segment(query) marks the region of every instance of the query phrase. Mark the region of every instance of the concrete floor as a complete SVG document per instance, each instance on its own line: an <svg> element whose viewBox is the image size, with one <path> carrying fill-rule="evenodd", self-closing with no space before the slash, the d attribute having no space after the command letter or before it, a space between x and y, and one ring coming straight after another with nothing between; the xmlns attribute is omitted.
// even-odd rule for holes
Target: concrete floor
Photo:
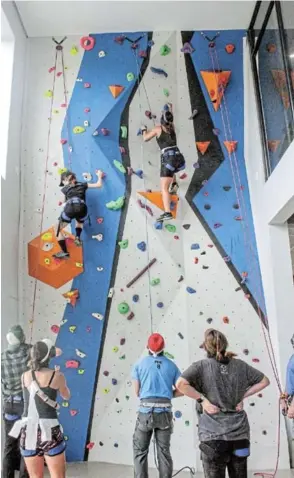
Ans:
<svg viewBox="0 0 294 478"><path fill-rule="evenodd" d="M70 478L134 478L133 469L130 467L119 465L115 465L100 463L85 463L83 464L72 464L68 465L66 476ZM276 478L294 478L294 470L289 471L281 471L277 473ZM156 470L151 469L149 474L149 478L158 478L158 474ZM176 476L180 478L190 478L189 473L183 472ZM193 478L204 478L204 475L201 473L197 473ZM253 477L253 472L248 472L248 478Z"/></svg>

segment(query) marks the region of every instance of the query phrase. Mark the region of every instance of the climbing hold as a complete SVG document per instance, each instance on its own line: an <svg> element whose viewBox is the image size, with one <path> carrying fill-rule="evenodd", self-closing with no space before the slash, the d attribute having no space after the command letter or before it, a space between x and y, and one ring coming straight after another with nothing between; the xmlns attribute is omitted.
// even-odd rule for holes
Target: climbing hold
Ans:
<svg viewBox="0 0 294 478"><path fill-rule="evenodd" d="M123 44L126 37L123 35L121 35L114 38L114 40L115 42L121 45Z"/></svg>
<svg viewBox="0 0 294 478"><path fill-rule="evenodd" d="M96 129L92 134L92 136L98 136L99 134L99 133Z"/></svg>
<svg viewBox="0 0 294 478"><path fill-rule="evenodd" d="M120 349L116 346L115 345L112 349L113 354L114 353L117 353L119 350Z"/></svg>
<svg viewBox="0 0 294 478"><path fill-rule="evenodd" d="M244 349L243 351L244 355L249 355L249 350L248 349Z"/></svg>
<svg viewBox="0 0 294 478"><path fill-rule="evenodd" d="M222 318L224 319L222 319L225 324L228 324L229 323L229 319L226 315L225 317Z"/></svg>
<svg viewBox="0 0 294 478"><path fill-rule="evenodd" d="M163 308L164 306L163 302L158 302L157 305L158 308Z"/></svg>
<svg viewBox="0 0 294 478"><path fill-rule="evenodd" d="M206 141L204 142L196 142L196 145L199 152L203 155L204 155L208 148L210 144L210 141Z"/></svg>
<svg viewBox="0 0 294 478"><path fill-rule="evenodd" d="M91 442L87 444L86 447L88 450L92 450L95 445L95 443L93 442Z"/></svg>
<svg viewBox="0 0 294 478"><path fill-rule="evenodd" d="M103 442L100 441L99 444L99 446L104 446Z"/></svg>
<svg viewBox="0 0 294 478"><path fill-rule="evenodd" d="M101 50L100 52L99 50L98 57L101 58L102 58L106 56L106 55L105 51Z"/></svg>
<svg viewBox="0 0 294 478"><path fill-rule="evenodd" d="M93 49L95 44L95 38L89 36L85 36L80 39L80 45L84 50L88 51Z"/></svg>
<svg viewBox="0 0 294 478"><path fill-rule="evenodd" d="M104 371L103 374L103 375L107 377L108 375L109 377L109 372L108 371Z"/></svg>
<svg viewBox="0 0 294 478"><path fill-rule="evenodd" d="M178 410L174 413L175 418L181 418L182 416L182 412Z"/></svg>
<svg viewBox="0 0 294 478"><path fill-rule="evenodd" d="M64 145L67 143L67 140L65 139L61 139L60 142L63 146Z"/></svg>
<svg viewBox="0 0 294 478"><path fill-rule="evenodd" d="M134 317L135 316L133 312L132 312L127 316L127 320L132 320Z"/></svg>
<svg viewBox="0 0 294 478"><path fill-rule="evenodd" d="M51 331L56 334L58 334L58 333L60 329L61 328L57 325L52 325L51 327Z"/></svg>
<svg viewBox="0 0 294 478"><path fill-rule="evenodd" d="M163 226L163 223L161 222L156 222L155 225L155 229L158 230L162 230Z"/></svg>
<svg viewBox="0 0 294 478"><path fill-rule="evenodd" d="M171 52L171 48L165 44L161 46L160 49L160 55L165 56L166 56Z"/></svg>
<svg viewBox="0 0 294 478"><path fill-rule="evenodd" d="M50 265L51 262L49 258L45 258L44 261L44 262L46 265Z"/></svg>
<svg viewBox="0 0 294 478"><path fill-rule="evenodd" d="M78 51L78 47L74 45L74 47L73 45L70 51L70 54L73 56L77 55Z"/></svg>
<svg viewBox="0 0 294 478"><path fill-rule="evenodd" d="M98 241L98 242L102 242L103 240L103 234L99 233L101 234L93 235L92 234L92 239L94 239Z"/></svg>
<svg viewBox="0 0 294 478"><path fill-rule="evenodd" d="M84 88L87 89L91 88L91 83L87 82L84 83Z"/></svg>
<svg viewBox="0 0 294 478"><path fill-rule="evenodd" d="M185 426L189 426L190 424L189 420L186 420L185 422Z"/></svg>
<svg viewBox="0 0 294 478"><path fill-rule="evenodd" d="M120 314L126 314L128 313L130 309L129 305L125 302L123 302L118 305L118 310Z"/></svg>
<svg viewBox="0 0 294 478"><path fill-rule="evenodd" d="M175 358L174 355L173 355L166 351L164 351L164 356L168 358L173 360Z"/></svg>
<svg viewBox="0 0 294 478"><path fill-rule="evenodd" d="M237 221L242 221L243 220L242 216L236 216L233 218Z"/></svg>
<svg viewBox="0 0 294 478"><path fill-rule="evenodd" d="M104 218L102 217L98 217L96 220L96 221L98 224L102 224L104 220Z"/></svg>
<svg viewBox="0 0 294 478"><path fill-rule="evenodd" d="M183 227L185 230L189 230L191 226L190 224L184 224Z"/></svg>
<svg viewBox="0 0 294 478"><path fill-rule="evenodd" d="M270 53L275 53L277 49L276 45L272 43L268 43L266 46L267 51Z"/></svg>
<svg viewBox="0 0 294 478"><path fill-rule="evenodd" d="M206 252L204 251L200 253L202 254L200 255L206 255Z"/></svg>
<svg viewBox="0 0 294 478"><path fill-rule="evenodd" d="M135 42L132 42L131 47L134 51L135 50L139 47L139 44Z"/></svg>
<svg viewBox="0 0 294 478"><path fill-rule="evenodd" d="M130 72L128 73L127 74L127 81L129 81L129 82L134 80L135 79L135 75L131 72Z"/></svg>
<svg viewBox="0 0 294 478"><path fill-rule="evenodd" d="M213 227L215 228L213 229L216 229L222 227L222 224L220 223L215 223Z"/></svg>
<svg viewBox="0 0 294 478"><path fill-rule="evenodd" d="M263 430L262 433L263 435L267 435L267 431L265 430Z"/></svg>
<svg viewBox="0 0 294 478"><path fill-rule="evenodd" d="M168 75L163 69L154 67L150 67L150 70L154 73L156 74L165 76L167 79Z"/></svg>
<svg viewBox="0 0 294 478"><path fill-rule="evenodd" d="M84 127L89 127L89 122L90 121L86 120L84 122Z"/></svg>
<svg viewBox="0 0 294 478"><path fill-rule="evenodd" d="M191 116L187 119L192 120L198 115L198 110L196 109L195 108L192 112Z"/></svg>
<svg viewBox="0 0 294 478"><path fill-rule="evenodd" d="M235 49L236 48L234 44L227 44L225 47L226 52L229 54L230 54L234 53Z"/></svg>
<svg viewBox="0 0 294 478"><path fill-rule="evenodd" d="M116 168L122 173L125 174L126 172L126 170L123 164L119 161L118 160L114 160L113 163Z"/></svg>
<svg viewBox="0 0 294 478"><path fill-rule="evenodd" d="M195 51L191 44L189 42L185 42L183 45L182 49L181 47L181 52L183 52L185 54L191 54Z"/></svg>
<svg viewBox="0 0 294 478"><path fill-rule="evenodd" d="M125 344L126 343L126 339L125 338L121 338L120 340L120 344L121 346Z"/></svg>
<svg viewBox="0 0 294 478"><path fill-rule="evenodd" d="M86 182L87 181L91 181L92 177L92 175L90 173L86 172L82 174L82 175Z"/></svg>
<svg viewBox="0 0 294 478"><path fill-rule="evenodd" d="M205 204L204 207L205 210L210 210L211 209L211 205L207 204Z"/></svg>
<svg viewBox="0 0 294 478"><path fill-rule="evenodd" d="M151 280L150 283L151 286L155 286L159 284L160 282L160 278L155 278Z"/></svg>
<svg viewBox="0 0 294 478"><path fill-rule="evenodd" d="M231 186L223 186L223 190L227 192L231 190Z"/></svg>
<svg viewBox="0 0 294 478"><path fill-rule="evenodd" d="M70 360L66 361L66 365L65 363L66 368L72 368L76 369L78 368L80 364L79 361L75 360Z"/></svg>
<svg viewBox="0 0 294 478"><path fill-rule="evenodd" d="M146 243L143 241L139 243L138 242L137 247L138 249L144 252L145 250L146 252Z"/></svg>
<svg viewBox="0 0 294 478"><path fill-rule="evenodd" d="M62 75L62 72L57 72L56 76L59 77Z"/></svg>
<svg viewBox="0 0 294 478"><path fill-rule="evenodd" d="M128 134L127 128L128 127L124 125L120 127L121 131L121 137L122 139L126 139Z"/></svg>
<svg viewBox="0 0 294 478"><path fill-rule="evenodd" d="M108 298L112 298L114 294L114 288L110 288L108 294Z"/></svg>
<svg viewBox="0 0 294 478"><path fill-rule="evenodd" d="M189 294L193 294L196 293L196 290L191 287L188 286L186 289L186 290Z"/></svg>
<svg viewBox="0 0 294 478"><path fill-rule="evenodd" d="M108 394L110 391L110 389L108 388L104 388L103 391L104 394Z"/></svg>
<svg viewBox="0 0 294 478"><path fill-rule="evenodd" d="M92 316L98 320L103 320L104 316L102 314L98 313L92 313Z"/></svg>
<svg viewBox="0 0 294 478"><path fill-rule="evenodd" d="M44 96L48 98L52 98L53 97L53 93L52 90L47 90L44 95Z"/></svg>
<svg viewBox="0 0 294 478"><path fill-rule="evenodd" d="M154 44L155 44L153 40L149 40L147 44L147 46L151 48Z"/></svg>
<svg viewBox="0 0 294 478"><path fill-rule="evenodd" d="M129 243L128 239L124 239L126 240L119 241L118 244L121 249L126 249L128 247Z"/></svg>
<svg viewBox="0 0 294 478"><path fill-rule="evenodd" d="M182 333L179 332L178 335L181 339L184 339L184 335L183 337Z"/></svg>
<svg viewBox="0 0 294 478"><path fill-rule="evenodd" d="M60 326L63 326L66 322L67 324L68 319L62 319L60 323Z"/></svg>
<svg viewBox="0 0 294 478"><path fill-rule="evenodd" d="M69 402L67 401L63 401L62 403L62 407L67 408L69 407Z"/></svg>
<svg viewBox="0 0 294 478"><path fill-rule="evenodd" d="M119 444L118 446L118 443L114 443L114 447L118 448Z"/></svg>
<svg viewBox="0 0 294 478"><path fill-rule="evenodd" d="M88 107L84 109L85 114L86 113L88 113L92 110Z"/></svg>
<svg viewBox="0 0 294 478"><path fill-rule="evenodd" d="M257 396L260 398L264 397L263 396L262 392L261 394L260 392Z"/></svg>
<svg viewBox="0 0 294 478"><path fill-rule="evenodd" d="M169 90L165 88L163 90L163 94L167 97L169 97Z"/></svg>
<svg viewBox="0 0 294 478"><path fill-rule="evenodd" d="M218 111L226 86L228 85L231 74L231 71L223 71L219 72L211 71L200 71L202 79L207 89L208 93L213 105L214 111Z"/></svg>
<svg viewBox="0 0 294 478"><path fill-rule="evenodd" d="M235 209L239 209L239 205L240 204L236 203L234 204L233 205L234 210Z"/></svg>
<svg viewBox="0 0 294 478"><path fill-rule="evenodd" d="M135 171L132 172L141 179L143 179L143 170L139 169ZM146 205L146 209L149 213L150 208L147 206Z"/></svg>
<svg viewBox="0 0 294 478"><path fill-rule="evenodd" d="M70 326L69 329L70 332L73 333L76 331L77 327L73 325L74 326Z"/></svg>
<svg viewBox="0 0 294 478"><path fill-rule="evenodd" d="M237 147L238 141L224 141L224 144L229 154L231 154L236 151Z"/></svg>
<svg viewBox="0 0 294 478"><path fill-rule="evenodd" d="M191 250L196 250L200 249L200 245L197 243L195 243L191 245Z"/></svg>
<svg viewBox="0 0 294 478"><path fill-rule="evenodd" d="M76 134L80 134L84 132L85 132L85 128L81 126L75 126L73 129L73 133Z"/></svg>
<svg viewBox="0 0 294 478"><path fill-rule="evenodd" d="M97 271L100 272L104 270L104 268L100 266L98 268L97 266Z"/></svg>
<svg viewBox="0 0 294 478"><path fill-rule="evenodd" d="M230 256L224 256L223 258L226 263L227 261L227 263L231 261L231 260Z"/></svg>
<svg viewBox="0 0 294 478"><path fill-rule="evenodd" d="M124 87L120 85L111 85L110 84L109 89L111 93L115 100L120 94L121 94L124 89Z"/></svg>
<svg viewBox="0 0 294 478"><path fill-rule="evenodd" d="M184 276L183 278L182 274L178 280L178 282L180 282L184 280Z"/></svg>
<svg viewBox="0 0 294 478"><path fill-rule="evenodd" d="M279 140L268 140L268 148L270 152L276 152L281 141Z"/></svg>
<svg viewBox="0 0 294 478"><path fill-rule="evenodd" d="M110 134L110 130L106 128L102 128L101 131L102 135L104 136L108 136Z"/></svg>
<svg viewBox="0 0 294 478"><path fill-rule="evenodd" d="M112 379L112 385L117 385L118 382L117 379L113 378Z"/></svg>
<svg viewBox="0 0 294 478"><path fill-rule="evenodd" d="M165 229L169 232L173 233L176 232L176 226L175 226L171 224L167 224L166 226L165 224Z"/></svg>
<svg viewBox="0 0 294 478"><path fill-rule="evenodd" d="M198 161L195 163L193 163L193 167L196 169L199 169L200 167L200 165Z"/></svg>
<svg viewBox="0 0 294 478"><path fill-rule="evenodd" d="M212 130L214 135L218 136L218 134L219 136L221 132L220 129L216 128L212 128L214 129Z"/></svg>
<svg viewBox="0 0 294 478"><path fill-rule="evenodd" d="M70 409L70 415L73 417L77 415L78 414L78 410L76 410L72 409L71 411Z"/></svg>
<svg viewBox="0 0 294 478"><path fill-rule="evenodd" d="M198 264L199 262L199 258L195 257L194 260L194 264Z"/></svg>
<svg viewBox="0 0 294 478"><path fill-rule="evenodd" d="M253 357L252 362L257 363L261 362L260 361L258 358L254 358Z"/></svg>
<svg viewBox="0 0 294 478"><path fill-rule="evenodd" d="M132 296L134 297L132 298L133 302L137 303L139 300L139 295L136 294Z"/></svg>
<svg viewBox="0 0 294 478"><path fill-rule="evenodd" d="M235 292L241 291L243 289L241 287L237 287L235 290Z"/></svg>
<svg viewBox="0 0 294 478"><path fill-rule="evenodd" d="M78 349L75 349L76 355L80 357L81 358L85 358L86 356L86 354Z"/></svg>
<svg viewBox="0 0 294 478"><path fill-rule="evenodd" d="M114 211L121 209L124 206L125 198L126 197L122 196L113 201L108 202L110 203L106 203L106 207L111 210L115 210Z"/></svg>
<svg viewBox="0 0 294 478"><path fill-rule="evenodd" d="M211 324L213 320L212 318L208 318L207 321L208 324Z"/></svg>

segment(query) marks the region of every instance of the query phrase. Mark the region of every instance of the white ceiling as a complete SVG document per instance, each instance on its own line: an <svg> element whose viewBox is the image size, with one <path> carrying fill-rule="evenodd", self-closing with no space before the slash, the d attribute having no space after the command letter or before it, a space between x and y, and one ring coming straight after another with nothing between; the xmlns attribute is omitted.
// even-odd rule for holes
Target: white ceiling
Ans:
<svg viewBox="0 0 294 478"><path fill-rule="evenodd" d="M244 29L248 27L256 1L240 1L236 0L228 1L211 1L207 0L177 1L168 0L158 1L58 1L39 1L16 1L16 5L28 36L34 37L51 36L78 35L91 33L110 32L152 31L191 30Z"/></svg>

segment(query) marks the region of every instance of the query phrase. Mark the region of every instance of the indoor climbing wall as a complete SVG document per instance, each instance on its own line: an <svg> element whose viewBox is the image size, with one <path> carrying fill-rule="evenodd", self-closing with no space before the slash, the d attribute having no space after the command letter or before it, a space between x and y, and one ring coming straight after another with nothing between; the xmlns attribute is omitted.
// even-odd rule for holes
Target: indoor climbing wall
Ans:
<svg viewBox="0 0 294 478"><path fill-rule="evenodd" d="M243 31L228 31L213 39L216 33L186 32L161 32L93 35L84 39L69 37L63 43L63 50L57 50L51 39L30 39L30 49L24 122L22 166L23 170L20 273L22 288L23 321L34 341L45 336L53 338L63 350L63 356L56 362L65 374L72 393L71 401L62 403L60 417L68 441L67 458L71 461L91 460L132 465L131 439L135 423L137 402L131 386L130 372L135 361L145 354L147 338L153 329L166 337L166 353L182 369L204 356L200 347L205 329L211 325L223 331L229 338L230 348L272 378L261 327L261 320L266 321L244 161L243 86ZM83 250L76 250L69 230L67 240L71 254L69 267L52 259L56 246L53 225L60 213L59 174L64 167L73 169L81 180L96 180L95 171L98 167L105 172L103 188L87 192L90 219L83 233ZM161 212L159 189L159 152L155 141L143 144L139 129L143 123L150 127L159 120L163 107L169 101L173 106L178 144L187 161L186 170L179 177L180 189L173 201L174 221L159 227L155 219ZM260 396L252 398L246 405L252 427L252 452L250 468L273 468L275 459L277 430L276 391L274 384ZM193 401L181 398L174 402L175 427L172 442L175 469L188 465L201 469ZM287 467L287 449L283 435L280 465ZM154 465L151 450L150 465Z"/></svg>

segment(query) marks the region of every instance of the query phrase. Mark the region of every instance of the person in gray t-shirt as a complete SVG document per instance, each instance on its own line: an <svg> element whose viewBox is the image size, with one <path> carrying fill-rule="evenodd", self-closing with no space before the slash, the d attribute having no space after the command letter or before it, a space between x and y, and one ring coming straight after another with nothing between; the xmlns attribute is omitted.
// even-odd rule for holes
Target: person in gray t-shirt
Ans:
<svg viewBox="0 0 294 478"><path fill-rule="evenodd" d="M199 420L198 430L200 442L201 456L206 478L225 478L226 468L228 468L229 478L247 478L247 458L250 453L250 430L247 415L243 408L243 399L259 392L270 384L269 379L262 373L241 360L235 359L236 355L227 351L228 341L222 333L214 329L208 329L205 333L205 338L202 346L207 354L207 358L194 363L181 375L176 384L177 389L186 396L196 400L196 408Z"/></svg>

